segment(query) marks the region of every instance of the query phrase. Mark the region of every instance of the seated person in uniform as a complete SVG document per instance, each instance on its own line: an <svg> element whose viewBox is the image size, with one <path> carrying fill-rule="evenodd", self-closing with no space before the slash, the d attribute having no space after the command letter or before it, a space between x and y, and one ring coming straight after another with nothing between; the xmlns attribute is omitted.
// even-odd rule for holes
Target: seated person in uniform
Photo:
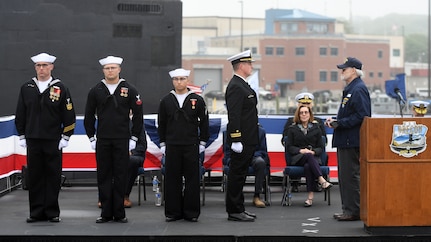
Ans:
<svg viewBox="0 0 431 242"><path fill-rule="evenodd" d="M428 102L417 100L419 101L415 101L411 102L412 106L412 116L415 117L424 117L427 112L427 107L429 104Z"/></svg>
<svg viewBox="0 0 431 242"><path fill-rule="evenodd" d="M255 172L255 188L253 200L253 205L259 208L265 208L266 206L265 202L260 199L260 194L263 193L263 187L265 176L265 172L266 168L270 166L269 155L268 157L266 138L266 132L264 128L259 124L259 128L258 132L259 136L259 142L254 153L254 156L250 165L252 166ZM231 150L230 147L225 147L225 153L223 159L229 159Z"/></svg>
<svg viewBox="0 0 431 242"><path fill-rule="evenodd" d="M129 198L132 188L135 182L138 175L139 168L142 167L145 159L145 155L147 147L146 137L145 130L144 125L140 136L137 143L136 148L130 151L130 155L128 167L128 178L127 180L124 201L124 207L129 209L132 205L132 203Z"/></svg>
<svg viewBox="0 0 431 242"><path fill-rule="evenodd" d="M286 150L292 157L292 165L303 166L305 175L308 194L308 198L304 201L304 207L311 207L314 196L315 180L321 185L322 189L330 189L333 185L324 179L320 167L320 156L325 148L322 139L322 134L318 122L314 118L311 107L301 106L296 110L293 122L287 129L287 138L285 142Z"/></svg>

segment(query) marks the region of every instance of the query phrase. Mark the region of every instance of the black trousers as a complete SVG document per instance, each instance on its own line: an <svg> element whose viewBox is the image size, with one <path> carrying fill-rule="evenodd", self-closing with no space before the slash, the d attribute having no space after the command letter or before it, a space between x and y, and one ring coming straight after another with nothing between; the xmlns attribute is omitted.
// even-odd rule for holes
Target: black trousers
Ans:
<svg viewBox="0 0 431 242"><path fill-rule="evenodd" d="M360 216L360 163L359 156L360 154L358 146L353 148L337 148L338 172L338 176L341 199L342 205L342 209L344 214L356 216Z"/></svg>
<svg viewBox="0 0 431 242"><path fill-rule="evenodd" d="M129 161L129 139L98 139L96 145L97 176L98 187L99 191L99 198L102 205L102 209L101 216L107 218L121 219L125 217L124 203L124 199L127 176L127 169Z"/></svg>
<svg viewBox="0 0 431 242"><path fill-rule="evenodd" d="M62 160L62 151L58 150L58 146L59 140L27 139L27 155L28 177L28 183L30 210L30 217L38 219L48 219L60 216L60 210L58 200L59 193L61 186Z"/></svg>
<svg viewBox="0 0 431 242"><path fill-rule="evenodd" d="M316 184L315 180L320 176L322 176L322 174L319 163L318 159L313 155L311 154L304 154L301 159L300 159L296 165L303 166L304 168L304 174L306 178L307 193L308 192L312 192L316 189Z"/></svg>
<svg viewBox="0 0 431 242"><path fill-rule="evenodd" d="M138 175L138 169L143 166L144 158L145 157L139 156L130 156L128 166L127 178L125 194L128 198L129 197L134 184Z"/></svg>
<svg viewBox="0 0 431 242"><path fill-rule="evenodd" d="M231 153L231 159L229 165L229 171L226 192L226 211L228 214L235 213L239 213L244 212L244 199L243 188L246 179L248 168L251 163L254 153L256 147L254 146L244 146L242 153L238 153L234 152Z"/></svg>
<svg viewBox="0 0 431 242"><path fill-rule="evenodd" d="M255 192L254 190L255 196L261 193L263 193L263 185L265 178L265 172L266 166L267 166L265 161L262 157L259 156L253 157L251 164L255 172Z"/></svg>
<svg viewBox="0 0 431 242"><path fill-rule="evenodd" d="M165 216L173 218L185 218L187 219L198 218L200 214L200 181L199 158L199 152L198 145L166 145L165 166L165 189L164 193L165 197ZM184 178L184 192L183 189L183 176Z"/></svg>

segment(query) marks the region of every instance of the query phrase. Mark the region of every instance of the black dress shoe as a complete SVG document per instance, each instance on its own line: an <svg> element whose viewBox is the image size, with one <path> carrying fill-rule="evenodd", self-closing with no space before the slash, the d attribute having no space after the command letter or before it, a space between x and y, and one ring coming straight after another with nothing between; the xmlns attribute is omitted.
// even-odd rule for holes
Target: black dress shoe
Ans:
<svg viewBox="0 0 431 242"><path fill-rule="evenodd" d="M167 222L171 222L183 219L179 217L170 217L166 216L165 221Z"/></svg>
<svg viewBox="0 0 431 242"><path fill-rule="evenodd" d="M187 221L192 222L198 222L198 218L183 218Z"/></svg>
<svg viewBox="0 0 431 242"><path fill-rule="evenodd" d="M42 220L38 219L37 219L33 217L28 217L26 220L27 223L32 223L37 222Z"/></svg>
<svg viewBox="0 0 431 242"><path fill-rule="evenodd" d="M127 217L123 217L125 218L115 218L114 221L116 222L123 223L127 223L128 221Z"/></svg>
<svg viewBox="0 0 431 242"><path fill-rule="evenodd" d="M240 213L232 213L228 215L228 220L232 221L249 222L254 222L255 219L252 217L248 215L244 212Z"/></svg>
<svg viewBox="0 0 431 242"><path fill-rule="evenodd" d="M355 221L360 220L359 216L352 215L348 215L344 214L340 216L340 218L339 216L337 220L340 221Z"/></svg>
<svg viewBox="0 0 431 242"><path fill-rule="evenodd" d="M96 219L96 223L104 223L108 222L112 220L112 218L104 217L99 217Z"/></svg>
<svg viewBox="0 0 431 242"><path fill-rule="evenodd" d="M244 211L245 214L251 217L256 218L257 218L256 214L246 211Z"/></svg>
<svg viewBox="0 0 431 242"><path fill-rule="evenodd" d="M52 222L57 223L61 221L62 220L58 217L54 217L47 220L50 222Z"/></svg>

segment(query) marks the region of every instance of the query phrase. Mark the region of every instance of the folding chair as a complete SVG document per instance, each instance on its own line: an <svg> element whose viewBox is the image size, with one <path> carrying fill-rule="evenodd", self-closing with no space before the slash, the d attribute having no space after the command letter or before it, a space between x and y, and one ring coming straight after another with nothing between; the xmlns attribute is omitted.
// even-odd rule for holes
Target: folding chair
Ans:
<svg viewBox="0 0 431 242"><path fill-rule="evenodd" d="M283 188L283 194L281 202L281 206L292 206L292 182L300 182L302 177L305 177L304 168L303 166L296 166L290 165L292 160L290 155L287 150L287 146L285 146L285 157L287 166L285 168L283 172L283 180L282 184ZM330 170L328 165L327 167L328 157L325 148L320 156L322 164L320 167L323 176L325 180L330 181ZM330 189L324 191L324 201L327 201L328 205L330 205ZM326 137L322 136L323 142L326 145ZM288 137L283 137L285 141Z"/></svg>

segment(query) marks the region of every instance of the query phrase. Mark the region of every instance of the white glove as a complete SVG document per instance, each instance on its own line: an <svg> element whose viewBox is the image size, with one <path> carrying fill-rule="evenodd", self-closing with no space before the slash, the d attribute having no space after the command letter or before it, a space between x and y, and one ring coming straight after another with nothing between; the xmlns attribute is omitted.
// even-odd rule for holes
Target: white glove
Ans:
<svg viewBox="0 0 431 242"><path fill-rule="evenodd" d="M94 141L90 141L92 151L93 150L97 149L96 148L96 140L92 140Z"/></svg>
<svg viewBox="0 0 431 242"><path fill-rule="evenodd" d="M205 146L203 145L199 145L199 154L205 151Z"/></svg>
<svg viewBox="0 0 431 242"><path fill-rule="evenodd" d="M68 146L68 140L66 140L62 138L59 142L58 147L59 151L60 150Z"/></svg>
<svg viewBox="0 0 431 242"><path fill-rule="evenodd" d="M130 151L136 148L136 141L135 141L131 139L129 141L129 151Z"/></svg>
<svg viewBox="0 0 431 242"><path fill-rule="evenodd" d="M20 139L18 143L19 145L20 146L24 148L26 148L27 144L26 146L26 139L24 138L25 139Z"/></svg>
<svg viewBox="0 0 431 242"><path fill-rule="evenodd" d="M231 145L232 152L233 151L237 153L242 153L243 149L243 146L241 142L233 142Z"/></svg>
<svg viewBox="0 0 431 242"><path fill-rule="evenodd" d="M166 147L167 146L161 146L160 149L163 155L165 155Z"/></svg>

